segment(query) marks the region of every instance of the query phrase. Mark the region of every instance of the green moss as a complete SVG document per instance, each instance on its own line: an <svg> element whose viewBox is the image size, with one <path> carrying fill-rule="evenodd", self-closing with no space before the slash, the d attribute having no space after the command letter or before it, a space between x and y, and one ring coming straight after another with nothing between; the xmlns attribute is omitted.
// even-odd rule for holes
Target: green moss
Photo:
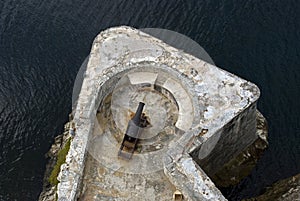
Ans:
<svg viewBox="0 0 300 201"><path fill-rule="evenodd" d="M59 175L61 165L65 162L66 158L66 156L70 148L71 138L69 138L64 147L58 152L57 161L50 175L48 180L49 182L52 186L56 186L59 182L57 179L58 173Z"/></svg>

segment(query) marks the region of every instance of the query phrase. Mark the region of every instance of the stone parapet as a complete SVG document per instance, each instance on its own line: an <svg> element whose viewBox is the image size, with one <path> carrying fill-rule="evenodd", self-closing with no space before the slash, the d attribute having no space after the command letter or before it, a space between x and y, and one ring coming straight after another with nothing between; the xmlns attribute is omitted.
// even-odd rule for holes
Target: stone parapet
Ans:
<svg viewBox="0 0 300 201"><path fill-rule="evenodd" d="M169 150L166 155L155 157L164 159L164 171L166 175L175 186L182 190L186 198L190 200L226 200L206 174L215 174L229 161L258 139L256 132L256 103L260 94L259 89L253 84L232 74L172 47L160 40L135 29L123 26L109 29L100 33L94 40L74 115L74 120L76 127L76 133L71 145L70 150L66 158L66 163L61 166L61 171L58 178L60 182L57 190L58 200L76 201L80 196L84 169L91 136L96 126L96 114L105 97L112 93L122 77L127 76L131 85L148 84L155 86L152 90L159 89L168 91L167 95L172 96L178 108L178 118L175 124L176 130L181 137L171 142L168 146ZM133 79L134 72L142 74L148 79Z"/></svg>

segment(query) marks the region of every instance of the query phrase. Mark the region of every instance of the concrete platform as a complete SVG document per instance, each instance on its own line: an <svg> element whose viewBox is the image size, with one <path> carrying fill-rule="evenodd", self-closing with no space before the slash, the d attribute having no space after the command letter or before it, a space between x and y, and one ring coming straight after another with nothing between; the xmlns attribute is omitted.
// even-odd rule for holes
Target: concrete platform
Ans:
<svg viewBox="0 0 300 201"><path fill-rule="evenodd" d="M156 201L160 200L164 201L168 201L172 200L172 196L176 189L170 182L162 170L157 172L153 172L148 174L135 174L125 173L122 171L116 171L111 169L104 166L96 160L90 155L88 155L85 172L83 180L83 187L82 194L79 200L109 201L124 201L126 200L139 201L143 200L148 201Z"/></svg>
<svg viewBox="0 0 300 201"><path fill-rule="evenodd" d="M58 195L59 200L93 199L106 200L124 200L128 199L147 200L149 194L149 200L170 200L173 190L178 189L182 192L186 200L226 200L207 175L206 172L212 175L219 171L224 165L250 145L258 138L256 131L256 103L260 94L259 89L253 84L232 74L172 47L149 35L129 27L117 27L101 32L96 38L93 44L74 117L77 131L66 159L66 163L62 165L59 176ZM122 161L117 158L117 152L128 121L132 113L136 108L139 101L146 102L145 114L150 118L151 127L146 128L136 153L130 163ZM165 178L169 179L170 183Z"/></svg>

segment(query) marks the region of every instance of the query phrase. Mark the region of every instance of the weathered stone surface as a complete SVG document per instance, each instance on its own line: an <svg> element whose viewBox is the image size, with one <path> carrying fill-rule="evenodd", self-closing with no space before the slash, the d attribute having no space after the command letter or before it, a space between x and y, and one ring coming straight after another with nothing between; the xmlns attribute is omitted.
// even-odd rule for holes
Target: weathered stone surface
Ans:
<svg viewBox="0 0 300 201"><path fill-rule="evenodd" d="M87 68L75 111L74 121L77 129L64 165L63 165L58 178L60 182L58 186L58 199L73 201L80 197L82 181L87 154L90 144L90 139L97 126L96 113L104 98L111 94L120 79L127 74L130 80L131 73L137 73L156 74L154 85L171 92L178 106L178 118L175 124L176 132L181 135L180 144L176 143L179 137L169 143L168 148L178 154L172 155L174 161L169 164L179 173L174 175L166 166L164 171L177 188L181 186L179 179L182 175L187 184L180 188L185 196L191 200L200 199L204 200L225 199L204 172L188 155L189 153L208 173L215 174L225 164L259 138L256 133L256 102L259 96L259 89L253 84L190 55L176 49L149 35L129 27L118 27L109 29L99 34L94 41L90 55ZM153 82L154 77L150 76L144 82L148 84ZM164 159L165 151L161 154L154 157ZM131 79L131 84L143 80ZM133 102L137 102L139 98L133 98ZM168 79L165 79L164 74L168 74ZM201 193L201 189L205 189L205 193ZM113 164L114 160L109 162ZM180 86L178 90L176 86Z"/></svg>
<svg viewBox="0 0 300 201"><path fill-rule="evenodd" d="M264 201L268 200L277 201L300 201L300 174L298 174L293 176L279 181L275 183L269 188L266 191L266 192L261 195L254 198L248 199L243 200L246 201Z"/></svg>
<svg viewBox="0 0 300 201"><path fill-rule="evenodd" d="M210 179L198 165L193 161L191 157L186 155L182 157L178 162L172 163L165 167L165 173L171 182L175 185L177 189L182 190L185 200L196 200L194 201L201 200L226 200L219 190L215 186L213 182Z"/></svg>
<svg viewBox="0 0 300 201"><path fill-rule="evenodd" d="M191 147L194 140L195 134L197 134L197 129L192 131L188 131L186 134L176 141L168 151L164 158L164 170L165 174L174 185L178 189L183 193L185 200L197 201L198 200L226 200L222 194L202 169L198 165L192 158L191 156L187 154L187 150Z"/></svg>
<svg viewBox="0 0 300 201"><path fill-rule="evenodd" d="M107 200L122 201L127 200L138 201L145 200L149 201L162 200L171 200L173 193L176 189L172 183L168 179L164 174L162 170L157 172L141 174L128 173L121 171L111 169L107 167L98 161L92 156L88 155L85 172L83 179L83 187L81 193L80 200L109 201Z"/></svg>
<svg viewBox="0 0 300 201"><path fill-rule="evenodd" d="M210 174L206 172L218 187L226 187L235 185L242 179L249 175L255 166L265 150L268 146L267 137L268 131L267 127L267 123L265 119L259 111L257 111L257 118L256 116L257 128L256 132L258 137L255 141L237 156L232 158L229 162L224 165L218 172L214 174Z"/></svg>

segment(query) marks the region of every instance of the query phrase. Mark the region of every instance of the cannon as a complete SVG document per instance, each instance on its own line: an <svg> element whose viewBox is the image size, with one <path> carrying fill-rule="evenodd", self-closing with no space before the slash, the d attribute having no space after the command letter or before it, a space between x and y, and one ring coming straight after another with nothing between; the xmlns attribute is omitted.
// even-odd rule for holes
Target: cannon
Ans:
<svg viewBox="0 0 300 201"><path fill-rule="evenodd" d="M139 139L140 133L141 135L142 129L140 128L146 127L147 121L143 113L143 109L145 104L143 102L139 102L139 105L134 116L133 117L128 123L128 125L121 144L120 148L118 152L118 156L129 160L132 156L136 148Z"/></svg>

